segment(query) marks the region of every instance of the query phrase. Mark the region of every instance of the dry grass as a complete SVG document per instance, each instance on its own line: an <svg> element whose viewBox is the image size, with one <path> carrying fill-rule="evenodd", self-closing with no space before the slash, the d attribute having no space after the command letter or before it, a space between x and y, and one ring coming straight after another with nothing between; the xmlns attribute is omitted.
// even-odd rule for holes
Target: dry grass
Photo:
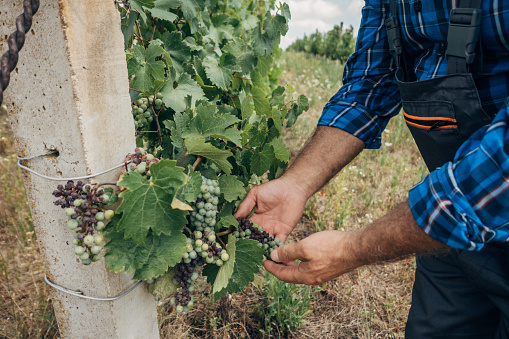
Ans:
<svg viewBox="0 0 509 339"><path fill-rule="evenodd" d="M263 317L259 311L263 295L261 287L251 286L243 292L213 303L207 284L200 284L195 293L195 308L186 314L176 314L166 299L159 302L159 317L161 337L166 338L399 338L404 336L404 328L409 306L415 264L413 259L406 259L398 262L366 267L345 275L315 290L315 302L311 305L313 312L305 317L305 322L295 334L285 334L276 330L268 334L262 333ZM311 199L306 206L305 215L294 232L292 240L296 241L316 231L332 229L348 230L360 227L381 216L388 210L406 197L409 188L425 174L426 170L402 119L398 118L392 121L384 133L382 150L366 151ZM0 117L0 273L0 338L13 338L58 337L51 303L47 296L48 289L41 280L43 270L23 189L15 161L15 153L4 115ZM340 85L342 69L338 63L321 58L291 53L284 56L282 63L284 70L284 81L294 85L297 92L306 94L311 100L311 109L300 118L294 129L286 132L285 138L293 156L298 152L314 129L322 108Z"/></svg>

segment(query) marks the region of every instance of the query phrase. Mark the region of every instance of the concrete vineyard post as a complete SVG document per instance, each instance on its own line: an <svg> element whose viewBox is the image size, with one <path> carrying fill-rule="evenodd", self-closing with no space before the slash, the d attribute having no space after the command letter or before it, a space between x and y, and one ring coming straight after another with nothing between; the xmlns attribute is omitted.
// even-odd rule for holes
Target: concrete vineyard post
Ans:
<svg viewBox="0 0 509 339"><path fill-rule="evenodd" d="M40 173L55 177L74 177L99 172L121 163L127 154L135 148L134 129L128 92L127 69L119 16L114 0L42 0L38 13L34 17L31 31L27 33L25 45L20 53L17 68L12 72L10 85L5 92L4 103L8 106L10 123L16 140L18 154L24 157L56 150L59 156L36 158L27 165ZM45 264L46 272L50 280L69 289L82 291L84 295L104 298L118 295L134 284L128 275L111 273L104 264L104 259L88 266L82 265L74 254L73 231L67 229L65 212L53 204L54 197L50 194L60 182L46 180L23 170L23 176L37 236ZM143 284L117 301L97 301L84 299L54 290L52 296L61 335L65 338L158 338L158 327L155 301ZM15 29L14 20L23 10L21 1L0 1L0 52L7 51L6 37ZM115 182L120 173L119 169L91 180L94 182Z"/></svg>

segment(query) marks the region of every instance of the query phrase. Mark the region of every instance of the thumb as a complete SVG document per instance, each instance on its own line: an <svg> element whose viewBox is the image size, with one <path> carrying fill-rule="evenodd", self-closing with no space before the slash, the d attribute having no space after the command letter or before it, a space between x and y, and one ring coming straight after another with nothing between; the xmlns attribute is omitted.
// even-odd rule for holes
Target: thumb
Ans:
<svg viewBox="0 0 509 339"><path fill-rule="evenodd" d="M252 188L239 206L237 212L236 212L234 217L237 218L244 218L248 216L256 205L256 197L255 188Z"/></svg>
<svg viewBox="0 0 509 339"><path fill-rule="evenodd" d="M282 246L272 251L271 255L271 259L277 262L289 262L294 261L298 259L302 259L302 255L301 246L299 242L294 244L290 244Z"/></svg>

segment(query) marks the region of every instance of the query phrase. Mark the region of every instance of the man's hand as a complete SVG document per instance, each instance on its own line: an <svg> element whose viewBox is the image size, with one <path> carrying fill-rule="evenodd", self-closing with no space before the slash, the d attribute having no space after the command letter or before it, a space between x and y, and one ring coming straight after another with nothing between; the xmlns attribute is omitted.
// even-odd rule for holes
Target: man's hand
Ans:
<svg viewBox="0 0 509 339"><path fill-rule="evenodd" d="M278 237L284 242L302 216L307 197L300 187L289 179L280 178L252 188L242 203L241 203L235 216L237 218L246 218L256 206L256 210L251 219L253 222L264 227L264 230Z"/></svg>
<svg viewBox="0 0 509 339"><path fill-rule="evenodd" d="M271 273L279 279L287 282L309 284L320 284L335 278L362 265L399 258L412 253L423 253L448 248L445 244L435 241L416 224L407 201L397 206L386 215L367 226L357 230L345 232L337 231L325 231L316 233L295 244L285 245L273 251L271 255L272 259L280 264L269 261L264 261L264 267ZM301 260L300 264L294 261Z"/></svg>
<svg viewBox="0 0 509 339"><path fill-rule="evenodd" d="M283 246L272 252L272 259L284 264L278 264L272 261L264 261L264 267L271 273L279 279L287 282L311 285L321 284L337 277L362 265L361 261L352 255L351 247L355 246L349 238L352 232L332 231L322 231L314 234L297 243ZM293 262L300 259L300 263Z"/></svg>

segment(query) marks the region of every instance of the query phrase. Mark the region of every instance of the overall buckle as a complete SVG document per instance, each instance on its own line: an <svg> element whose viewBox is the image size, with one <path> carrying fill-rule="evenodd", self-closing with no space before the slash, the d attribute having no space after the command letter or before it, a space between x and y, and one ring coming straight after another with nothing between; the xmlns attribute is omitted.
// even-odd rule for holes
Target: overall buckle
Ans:
<svg viewBox="0 0 509 339"><path fill-rule="evenodd" d="M451 55L456 57L465 58L468 65L473 64L475 57L475 49L478 39L480 28L480 24L482 16L482 10L471 8L456 8L451 10L450 14L449 29L447 39L448 45L446 53L447 56Z"/></svg>

